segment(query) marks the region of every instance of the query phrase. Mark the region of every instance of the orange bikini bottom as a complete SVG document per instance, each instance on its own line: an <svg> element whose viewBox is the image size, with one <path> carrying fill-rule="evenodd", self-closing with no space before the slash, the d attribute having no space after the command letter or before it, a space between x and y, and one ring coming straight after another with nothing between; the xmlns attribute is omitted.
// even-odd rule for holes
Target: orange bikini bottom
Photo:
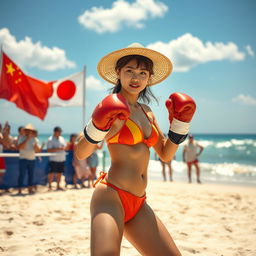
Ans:
<svg viewBox="0 0 256 256"><path fill-rule="evenodd" d="M139 197L130 193L130 192L123 190L110 183L106 181L105 176L108 174L104 172L100 172L100 176L94 184L93 187L95 187L98 182L99 182L108 186L109 186L115 190L116 190L122 203L123 208L125 213L124 220L125 223L132 219L139 211L143 205L146 199L146 195Z"/></svg>

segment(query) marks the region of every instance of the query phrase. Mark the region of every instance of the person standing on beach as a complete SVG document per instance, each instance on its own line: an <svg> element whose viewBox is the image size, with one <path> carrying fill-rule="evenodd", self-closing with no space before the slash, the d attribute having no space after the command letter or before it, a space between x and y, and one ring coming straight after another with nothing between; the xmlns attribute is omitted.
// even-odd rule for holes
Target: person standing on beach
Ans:
<svg viewBox="0 0 256 256"><path fill-rule="evenodd" d="M24 135L19 136L17 143L17 147L19 151L19 166L18 187L18 194L22 194L22 187L26 172L27 170L28 176L28 190L29 194L33 194L33 182L35 163L35 153L42 151L38 144L39 142L35 135L35 130L31 123L29 124L24 127Z"/></svg>
<svg viewBox="0 0 256 256"><path fill-rule="evenodd" d="M204 148L196 142L195 142L194 138L192 134L189 134L188 139L189 139L188 144L185 145L183 149L183 161L186 162L188 170L188 179L190 184L192 181L191 174L192 166L194 165L196 169L197 182L200 183L201 183L200 177L200 173L199 160L198 158L199 156L202 152ZM198 151L199 148L199 153Z"/></svg>
<svg viewBox="0 0 256 256"><path fill-rule="evenodd" d="M167 162L162 161L161 158L158 158L159 162L160 161L162 168L162 172L163 180L166 181L166 165L169 171L169 180L172 181L173 181L173 172L171 164L173 159L176 159L175 158L175 154L172 160L171 160ZM164 136L166 137L167 136L164 132Z"/></svg>
<svg viewBox="0 0 256 256"><path fill-rule="evenodd" d="M159 160L162 166L162 172L163 180L166 181L166 165L169 171L169 180L172 181L173 181L173 172L171 164L172 160L171 160L167 162L162 161L160 157Z"/></svg>
<svg viewBox="0 0 256 256"><path fill-rule="evenodd" d="M4 157L0 157L0 186L2 186L4 181L4 176L6 172L5 158ZM2 126L0 122L0 153L3 153L4 143L2 132ZM8 190L9 189L5 189L6 193Z"/></svg>
<svg viewBox="0 0 256 256"><path fill-rule="evenodd" d="M84 184L85 180L87 180L87 188L90 188L91 180L91 172L89 167L87 163L87 159L84 159L80 160L76 157L75 153L74 156L73 161L72 163L75 170L76 175L77 179L79 179L81 183L81 188L85 188L86 186Z"/></svg>
<svg viewBox="0 0 256 256"><path fill-rule="evenodd" d="M48 185L49 191L52 190L52 183L55 175L56 175L57 189L58 190L63 190L60 185L61 179L61 177L64 171L66 156L65 147L66 149L66 143L65 139L61 136L62 130L59 126L56 126L53 131L53 135L49 137L47 144L47 152L53 153L57 153L56 154L49 157L49 166L48 181Z"/></svg>
<svg viewBox="0 0 256 256"><path fill-rule="evenodd" d="M159 83L168 77L172 70L172 63L167 57L160 53L144 47L140 44L135 43L127 47L110 53L101 59L98 65L98 71L102 78L115 85L111 94L105 97L95 108L91 119L79 136L75 151L78 158L83 159L91 155L100 141L106 139L111 161L109 173L102 172L94 185L98 184L91 198L91 255L120 255L120 248L123 235L127 238L142 255L181 255L171 236L163 224L146 201L146 190L148 175L147 171L150 157L150 147L154 148L160 158L167 163L172 159L180 143L184 141L189 129L189 124L196 109L196 105L193 99L184 93L172 93L165 103L169 113L170 128L167 139L163 134L152 111L148 105L140 103L139 99L149 104L151 98L155 98L150 90L150 86Z"/></svg>
<svg viewBox="0 0 256 256"><path fill-rule="evenodd" d="M15 136L13 139L13 143L15 146L16 150L18 150L18 141L20 137L25 136L25 133L24 126L19 126L18 129L18 136Z"/></svg>
<svg viewBox="0 0 256 256"><path fill-rule="evenodd" d="M74 188L76 189L78 188L77 183L79 179L80 181L81 188L85 188L85 187L84 183L86 178L88 181L88 189L90 186L90 177L91 173L89 168L87 164L87 160L86 159L82 160L78 160L73 152L74 152L75 143L76 143L77 134L71 134L70 136L70 140L71 141L67 142L66 150L71 151L72 155L72 164L74 172L73 173L73 180Z"/></svg>
<svg viewBox="0 0 256 256"><path fill-rule="evenodd" d="M87 165L89 166L90 170L90 171L89 186L90 188L90 182L92 186L93 186L94 181L96 177L96 173L97 167L99 163L98 157L97 150L102 149L103 145L103 140L102 143L96 145L96 149L95 150L87 159Z"/></svg>
<svg viewBox="0 0 256 256"><path fill-rule="evenodd" d="M14 143L14 139L11 135L10 133L11 129L11 127L8 122L5 122L3 129L2 127L1 127L3 139L2 144L3 142L3 149L5 150L9 150L14 151L12 150L17 150L17 146Z"/></svg>

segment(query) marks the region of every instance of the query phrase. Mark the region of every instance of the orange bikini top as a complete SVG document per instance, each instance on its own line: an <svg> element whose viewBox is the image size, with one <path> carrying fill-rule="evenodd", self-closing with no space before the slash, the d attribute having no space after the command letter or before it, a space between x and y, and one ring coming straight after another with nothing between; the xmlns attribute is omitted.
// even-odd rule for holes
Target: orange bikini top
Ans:
<svg viewBox="0 0 256 256"><path fill-rule="evenodd" d="M146 139L145 140L144 135L141 129L134 121L129 118L126 121L119 132L118 132L110 138L107 141L108 144L116 144L135 145L140 143L144 143L149 147L153 146L157 143L159 135L158 131L155 126L151 121L141 105L140 106L143 111L150 122L152 127L152 131L150 136Z"/></svg>

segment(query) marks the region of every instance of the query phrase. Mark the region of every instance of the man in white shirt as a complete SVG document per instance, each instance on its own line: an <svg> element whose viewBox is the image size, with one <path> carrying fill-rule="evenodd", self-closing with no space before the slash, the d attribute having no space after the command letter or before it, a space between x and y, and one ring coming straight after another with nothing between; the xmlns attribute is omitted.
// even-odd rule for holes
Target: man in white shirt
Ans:
<svg viewBox="0 0 256 256"><path fill-rule="evenodd" d="M194 141L194 138L192 134L189 134L188 139L189 137L189 141L188 144L185 145L183 151L183 161L187 163L188 171L188 175L189 183L191 183L192 182L191 177L191 173L192 165L194 165L196 169L197 181L199 183L201 183L200 178L200 170L198 157L202 152L204 148L200 145ZM199 153L198 151L199 148Z"/></svg>
<svg viewBox="0 0 256 256"><path fill-rule="evenodd" d="M38 139L36 138L35 131L34 127L30 124L29 124L24 127L24 135L22 135L18 138L17 145L19 152L19 169L18 184L19 192L17 193L21 194L22 192L23 183L26 172L27 170L28 176L28 191L31 195L33 192L33 180L35 164L35 153L41 151L41 149L38 144Z"/></svg>
<svg viewBox="0 0 256 256"><path fill-rule="evenodd" d="M47 152L57 153L56 155L52 156L49 157L49 165L48 182L49 190L53 189L52 188L52 184L54 177L56 174L57 190L63 190L60 186L61 177L63 172L64 172L64 167L66 158L66 154L65 150L66 146L66 142L64 138L61 136L62 130L59 126L55 127L53 131L53 135L49 137L47 144Z"/></svg>

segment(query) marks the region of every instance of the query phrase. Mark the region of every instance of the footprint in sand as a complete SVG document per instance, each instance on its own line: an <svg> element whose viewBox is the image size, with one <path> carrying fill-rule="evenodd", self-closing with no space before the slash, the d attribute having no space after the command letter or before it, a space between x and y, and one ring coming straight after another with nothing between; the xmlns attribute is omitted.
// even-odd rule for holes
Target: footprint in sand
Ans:
<svg viewBox="0 0 256 256"><path fill-rule="evenodd" d="M50 248L44 251L51 254L53 253L54 254L58 253L57 254L61 256L67 255L68 251L63 248L59 247L52 247L54 248Z"/></svg>
<svg viewBox="0 0 256 256"><path fill-rule="evenodd" d="M3 232L9 237L13 235L14 233L14 232L10 230L7 230Z"/></svg>
<svg viewBox="0 0 256 256"><path fill-rule="evenodd" d="M37 220L35 221L34 221L31 223L37 226L42 226L46 223L42 220Z"/></svg>
<svg viewBox="0 0 256 256"><path fill-rule="evenodd" d="M69 221L72 219L69 217L58 217L56 218L55 219L55 220L60 221L64 220L65 221Z"/></svg>
<svg viewBox="0 0 256 256"><path fill-rule="evenodd" d="M181 246L182 249L194 254L199 253L200 253L200 252L194 249L189 247Z"/></svg>
<svg viewBox="0 0 256 256"><path fill-rule="evenodd" d="M226 230L232 233L233 232L232 228L226 225L224 225L225 230Z"/></svg>

